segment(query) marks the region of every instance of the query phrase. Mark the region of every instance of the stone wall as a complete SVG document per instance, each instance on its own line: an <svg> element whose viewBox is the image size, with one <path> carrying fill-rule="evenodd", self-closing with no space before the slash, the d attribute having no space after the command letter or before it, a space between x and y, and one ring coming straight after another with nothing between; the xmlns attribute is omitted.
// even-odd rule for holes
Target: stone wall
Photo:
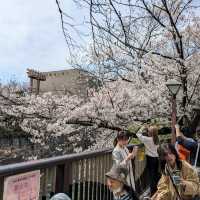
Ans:
<svg viewBox="0 0 200 200"><path fill-rule="evenodd" d="M81 96L87 96L87 88L89 85L89 81L91 78L90 76L85 73L81 72L80 70L74 69L70 69L68 70L54 71L48 72L44 72L44 73L46 76L46 81L41 81L40 84L40 93L51 92L55 93L56 94L68 94L73 95L75 94ZM34 80L33 83L33 92L36 88L36 80Z"/></svg>

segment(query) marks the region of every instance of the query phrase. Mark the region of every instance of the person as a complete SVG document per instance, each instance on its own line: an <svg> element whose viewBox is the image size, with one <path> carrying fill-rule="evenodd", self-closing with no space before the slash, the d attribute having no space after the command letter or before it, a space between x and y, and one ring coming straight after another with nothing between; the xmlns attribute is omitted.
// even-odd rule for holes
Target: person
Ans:
<svg viewBox="0 0 200 200"><path fill-rule="evenodd" d="M144 126L140 128L140 129L136 134L136 135L140 141L144 144L145 148L145 152L146 156L147 168L150 176L150 190L151 196L156 192L157 188L157 184L160 178L159 168L159 164L158 153L157 151L159 146L158 129L157 126L152 126L146 127ZM146 131L146 135L144 135L144 131Z"/></svg>
<svg viewBox="0 0 200 200"><path fill-rule="evenodd" d="M162 168L162 175L161 179L160 179L157 187L157 191L150 200L169 200L186 199L191 200L196 198L194 197L198 195L198 190L199 180L198 175L196 171L189 163L184 160L180 160L177 152L174 145L172 144L162 144L160 148L159 149L159 157L161 161L165 163Z"/></svg>
<svg viewBox="0 0 200 200"><path fill-rule="evenodd" d="M113 166L110 170L110 171L106 173L107 183L108 186L111 191L113 192L114 200L139 200L139 199L136 194L131 187L127 185L126 179L128 174L128 169L120 165L113 165Z"/></svg>
<svg viewBox="0 0 200 200"><path fill-rule="evenodd" d="M117 136L114 141L114 145L115 147L112 153L112 155L113 163L118 165L119 164L128 169L127 182L128 185L135 190L135 184L134 177L133 168L131 160L136 157L137 151L137 146L134 147L132 151L133 152L129 152L128 148L125 146L128 144L129 138L128 134L124 131L119 131L121 132L118 132Z"/></svg>
<svg viewBox="0 0 200 200"><path fill-rule="evenodd" d="M54 195L50 200L71 200L71 198L67 195L64 193L58 193Z"/></svg>
<svg viewBox="0 0 200 200"><path fill-rule="evenodd" d="M175 145L177 152L178 150L179 158L182 160L190 161L192 162L190 163L194 163L194 160L198 144L198 142L191 138L185 136L182 132L179 125L177 124L175 125L176 135L176 147ZM191 160L190 160L190 156L191 156Z"/></svg>

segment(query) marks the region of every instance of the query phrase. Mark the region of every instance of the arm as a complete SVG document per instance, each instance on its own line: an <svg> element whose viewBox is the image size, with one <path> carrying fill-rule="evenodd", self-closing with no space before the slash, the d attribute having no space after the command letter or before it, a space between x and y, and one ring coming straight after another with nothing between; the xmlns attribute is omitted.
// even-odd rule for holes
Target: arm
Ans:
<svg viewBox="0 0 200 200"><path fill-rule="evenodd" d="M148 137L143 135L142 133L143 133L146 128L144 125L143 127L141 127L137 133L136 134L136 135L141 142L143 143L148 140Z"/></svg>
<svg viewBox="0 0 200 200"><path fill-rule="evenodd" d="M169 177L164 175L162 175L162 176L158 183L157 189L158 189L156 193L155 193L151 199L152 200L168 200L172 198L170 198L169 183Z"/></svg>
<svg viewBox="0 0 200 200"><path fill-rule="evenodd" d="M177 139L179 137L184 140L185 138L186 140L186 138L180 130L180 127L177 123L175 126L176 134Z"/></svg>
<svg viewBox="0 0 200 200"><path fill-rule="evenodd" d="M112 157L115 164L125 166L127 165L128 161L132 159L136 156L138 148L135 146L132 151L132 152L128 154L126 158L123 158L123 157L119 151L115 151L115 149L112 153Z"/></svg>
<svg viewBox="0 0 200 200"><path fill-rule="evenodd" d="M198 175L196 170L194 170L190 164L185 161L183 161L183 181L182 179L181 184L183 187L183 195L188 195L192 196L197 194L198 193L199 181Z"/></svg>

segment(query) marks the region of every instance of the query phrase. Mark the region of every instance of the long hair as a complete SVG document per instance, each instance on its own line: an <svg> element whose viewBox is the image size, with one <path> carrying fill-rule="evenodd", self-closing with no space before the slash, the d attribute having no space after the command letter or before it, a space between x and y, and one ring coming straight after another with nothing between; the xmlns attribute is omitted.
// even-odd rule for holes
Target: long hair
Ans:
<svg viewBox="0 0 200 200"><path fill-rule="evenodd" d="M174 154L175 158L176 158L175 161L178 169L181 170L182 166L182 164L180 160L179 156L176 150L174 145L170 143L166 144L162 144L159 148L158 150L160 165L161 171L164 175L165 173L165 169L166 159L165 161L166 152L170 152L170 153Z"/></svg>
<svg viewBox="0 0 200 200"><path fill-rule="evenodd" d="M118 140L125 138L129 139L127 138L129 138L129 134L125 131L119 131L117 134L117 135L113 142L113 145L115 148L118 142Z"/></svg>
<svg viewBox="0 0 200 200"><path fill-rule="evenodd" d="M159 144L158 130L157 126L150 126L148 130L149 134L153 139L154 144L157 145Z"/></svg>
<svg viewBox="0 0 200 200"><path fill-rule="evenodd" d="M113 146L116 147L116 146L118 142L118 141L117 137L116 137L113 142Z"/></svg>

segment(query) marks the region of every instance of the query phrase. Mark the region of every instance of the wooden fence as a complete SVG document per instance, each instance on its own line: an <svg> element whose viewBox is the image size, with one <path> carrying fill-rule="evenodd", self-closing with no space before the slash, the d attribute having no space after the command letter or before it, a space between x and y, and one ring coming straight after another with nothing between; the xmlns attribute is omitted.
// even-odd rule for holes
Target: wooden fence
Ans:
<svg viewBox="0 0 200 200"><path fill-rule="evenodd" d="M7 165L3 166L0 166L0 200L3 200L4 181L6 177L18 174L32 171L36 170L40 170L40 200L49 199L52 194L60 192L65 192L71 196L72 200L112 200L112 195L106 185L106 181L105 174L111 168L112 164L112 149L105 149L91 152L86 152L78 154L72 154L39 160ZM133 162L133 168L135 176L136 184L136 189L139 194L141 194L147 189L148 185L146 165L145 159L141 156L143 151L140 145L138 155Z"/></svg>

